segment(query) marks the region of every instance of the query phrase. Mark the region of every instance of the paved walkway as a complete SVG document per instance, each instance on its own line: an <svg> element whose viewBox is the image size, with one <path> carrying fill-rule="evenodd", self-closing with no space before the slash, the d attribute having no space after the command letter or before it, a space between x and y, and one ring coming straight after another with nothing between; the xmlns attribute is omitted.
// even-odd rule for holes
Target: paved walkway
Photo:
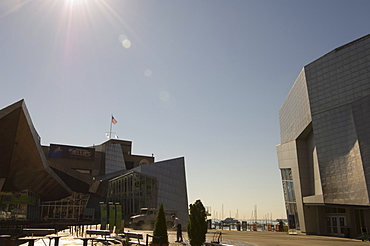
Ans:
<svg viewBox="0 0 370 246"><path fill-rule="evenodd" d="M363 242L360 240L343 238L320 236L306 235L298 233L297 235L289 235L283 232L255 231L215 230L209 230L206 236L208 243L212 240L214 233L220 231L222 232L222 243L238 246L312 246L341 246L364 245L370 246L370 242ZM64 235L66 236L61 238L59 244L60 246L75 245L83 245L82 240L76 239L76 235L70 235L68 231L57 233L60 235ZM183 234L184 243L175 243L176 239L176 231L171 231L168 231L170 246L176 246L189 245L188 235L185 231ZM128 229L126 230L140 232L144 234L144 236L148 233L152 235L152 231L141 231ZM35 246L44 246L46 245L40 240L35 243ZM49 243L46 239L45 243L48 245Z"/></svg>
<svg viewBox="0 0 370 246"><path fill-rule="evenodd" d="M246 246L303 246L340 246L344 245L348 246L357 245L368 245L370 246L370 242L363 242L360 240L344 238L322 236L306 235L299 233L296 235L289 235L285 232L257 231L241 231L217 230L222 232L222 243L235 245ZM208 230L207 241L212 239L212 236L216 230Z"/></svg>

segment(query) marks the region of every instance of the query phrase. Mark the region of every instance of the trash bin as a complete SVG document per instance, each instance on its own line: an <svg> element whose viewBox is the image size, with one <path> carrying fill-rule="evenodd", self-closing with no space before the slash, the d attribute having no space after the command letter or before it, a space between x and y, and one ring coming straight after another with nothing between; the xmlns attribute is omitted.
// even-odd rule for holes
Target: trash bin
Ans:
<svg viewBox="0 0 370 246"><path fill-rule="evenodd" d="M284 232L288 232L289 228L288 229L288 225L283 225L283 230Z"/></svg>
<svg viewBox="0 0 370 246"><path fill-rule="evenodd" d="M239 223L236 224L237 228L237 231L240 231L241 229L241 224Z"/></svg>
<svg viewBox="0 0 370 246"><path fill-rule="evenodd" d="M246 221L242 221L242 230L245 231L247 230L247 222Z"/></svg>

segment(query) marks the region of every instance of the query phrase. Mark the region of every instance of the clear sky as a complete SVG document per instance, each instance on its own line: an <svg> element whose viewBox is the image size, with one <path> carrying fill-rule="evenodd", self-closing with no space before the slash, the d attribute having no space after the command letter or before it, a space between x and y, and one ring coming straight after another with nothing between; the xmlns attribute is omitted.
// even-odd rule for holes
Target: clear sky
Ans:
<svg viewBox="0 0 370 246"><path fill-rule="evenodd" d="M370 0L312 0L308 1L292 0L130 0L1 0L0 5L0 109L24 98L43 145L54 143L83 146L89 146L106 142L105 133L109 131L111 113L119 121L112 129L120 139L133 141L133 154L155 155L157 161L185 156L189 204L200 198L205 206L210 206L214 217L234 217L250 219L256 204L259 218L268 216L274 218L286 217L275 146L280 143L278 111L300 71L306 65L337 47L370 33Z"/></svg>

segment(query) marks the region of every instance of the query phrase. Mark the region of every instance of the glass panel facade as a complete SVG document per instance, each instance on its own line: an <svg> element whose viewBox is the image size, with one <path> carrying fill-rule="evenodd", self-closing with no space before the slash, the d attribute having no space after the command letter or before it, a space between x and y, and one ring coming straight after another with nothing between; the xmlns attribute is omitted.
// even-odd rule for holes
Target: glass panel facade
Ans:
<svg viewBox="0 0 370 246"><path fill-rule="evenodd" d="M332 217L333 232L334 233L338 233L337 218L336 217Z"/></svg>
<svg viewBox="0 0 370 246"><path fill-rule="evenodd" d="M284 168L286 169L281 169L282 180L283 190L286 208L288 218L290 216L295 219L295 223L296 229L300 229L299 224L297 208L296 199L294 190L294 186L293 182L292 173L290 168Z"/></svg>
<svg viewBox="0 0 370 246"><path fill-rule="evenodd" d="M156 208L157 186L157 181L155 177L149 176L134 172L132 172L114 179L109 182L108 193L108 201L110 202L122 204L124 213L127 215L139 214L141 208L145 207L148 208Z"/></svg>
<svg viewBox="0 0 370 246"><path fill-rule="evenodd" d="M107 144L105 147L106 156L105 161L106 168L105 173L107 174L122 170L126 170L126 167L123 154L122 149L120 144Z"/></svg>
<svg viewBox="0 0 370 246"><path fill-rule="evenodd" d="M358 205L365 212L369 212L370 168L370 153L369 149L370 137L369 125L370 119L370 85L369 81L370 71L370 34L338 48L314 61L303 68L285 100L279 112L281 144L277 145L279 167L281 171L286 207L289 216L298 207L299 211L302 232L313 234L320 234L325 233L342 235L346 225L346 220L350 221L349 230L351 237L360 232L362 226L368 222L363 222L359 213L354 213L346 208L353 209L353 205ZM289 176L290 168L292 169L296 189L294 193L294 183ZM329 209L328 204L339 207Z"/></svg>
<svg viewBox="0 0 370 246"><path fill-rule="evenodd" d="M327 229L327 231L330 235L332 232L331 219L332 218L328 217L326 219Z"/></svg>
<svg viewBox="0 0 370 246"><path fill-rule="evenodd" d="M291 170L290 168L285 168L287 169L282 169L281 172L282 176L282 180L293 180Z"/></svg>
<svg viewBox="0 0 370 246"><path fill-rule="evenodd" d="M84 213L89 196L88 194L78 193L74 193L68 197L61 200L45 202L41 203L41 213L42 219L46 220L51 219L74 220L78 220L84 216Z"/></svg>
<svg viewBox="0 0 370 246"><path fill-rule="evenodd" d="M341 233L344 234L345 228L345 218L343 217L339 217L339 222L341 230Z"/></svg>
<svg viewBox="0 0 370 246"><path fill-rule="evenodd" d="M25 190L20 192L0 192L0 220L30 220L39 218L39 197L29 190Z"/></svg>

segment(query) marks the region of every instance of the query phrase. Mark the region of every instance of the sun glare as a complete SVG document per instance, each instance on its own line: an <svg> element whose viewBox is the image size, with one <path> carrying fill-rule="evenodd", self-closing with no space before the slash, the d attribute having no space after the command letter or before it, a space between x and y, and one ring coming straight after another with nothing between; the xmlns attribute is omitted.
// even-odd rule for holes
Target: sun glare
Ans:
<svg viewBox="0 0 370 246"><path fill-rule="evenodd" d="M68 3L73 4L85 2L87 0L66 0Z"/></svg>

